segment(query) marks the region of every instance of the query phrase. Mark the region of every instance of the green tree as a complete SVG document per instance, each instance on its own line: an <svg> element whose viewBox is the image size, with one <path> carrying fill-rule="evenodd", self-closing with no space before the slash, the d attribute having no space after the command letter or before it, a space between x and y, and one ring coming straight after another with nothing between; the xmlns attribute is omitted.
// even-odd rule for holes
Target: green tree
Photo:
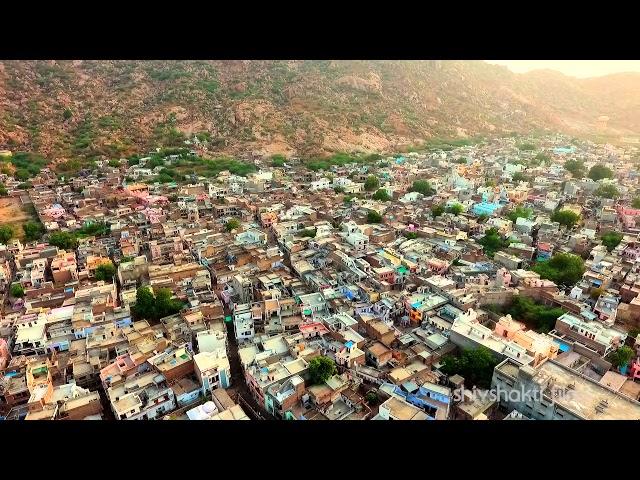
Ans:
<svg viewBox="0 0 640 480"><path fill-rule="evenodd" d="M518 206L512 210L505 216L514 223L517 221L517 218L521 218L530 219L533 214L533 210L522 206Z"/></svg>
<svg viewBox="0 0 640 480"><path fill-rule="evenodd" d="M549 307L543 304L538 303L531 298L523 295L514 296L510 305L502 311L499 307L496 313L509 314L515 319L524 323L530 328L538 332L547 333L554 328L557 318L564 314L564 310L556 307Z"/></svg>
<svg viewBox="0 0 640 480"><path fill-rule="evenodd" d="M518 145L518 149L522 151L531 151L535 150L536 146L530 143L524 143Z"/></svg>
<svg viewBox="0 0 640 480"><path fill-rule="evenodd" d="M25 292L23 286L19 283L13 283L10 288L10 295L15 298L21 298L24 296Z"/></svg>
<svg viewBox="0 0 640 480"><path fill-rule="evenodd" d="M24 169L17 169L14 175L16 179L22 182L23 182L29 179L31 175L30 175L28 171Z"/></svg>
<svg viewBox="0 0 640 480"><path fill-rule="evenodd" d="M343 200L344 203L347 204L351 203L355 197L356 196L350 195L346 195Z"/></svg>
<svg viewBox="0 0 640 480"><path fill-rule="evenodd" d="M63 117L64 121L68 120L68 119L72 118L73 114L71 110L68 108L66 108L63 113Z"/></svg>
<svg viewBox="0 0 640 480"><path fill-rule="evenodd" d="M102 280L106 282L110 282L116 273L116 269L112 262L104 262L97 267L95 271L95 277L98 281Z"/></svg>
<svg viewBox="0 0 640 480"><path fill-rule="evenodd" d="M490 217L486 214L480 214L477 219L477 220L479 223L483 223Z"/></svg>
<svg viewBox="0 0 640 480"><path fill-rule="evenodd" d="M441 369L447 376L458 374L464 377L466 385L486 389L490 388L494 368L499 362L488 348L482 346L476 349L465 349L458 358L447 354L443 359Z"/></svg>
<svg viewBox="0 0 640 480"><path fill-rule="evenodd" d="M460 215L463 211L464 209L462 205L458 203L455 203L447 208L447 211L455 215Z"/></svg>
<svg viewBox="0 0 640 480"><path fill-rule="evenodd" d="M271 157L272 162L271 163L273 167L283 167L285 163L286 159L284 156L285 155L277 154Z"/></svg>
<svg viewBox="0 0 640 480"><path fill-rule="evenodd" d="M320 356L312 359L308 365L308 370L311 383L315 385L324 383L329 378L337 373L337 368L335 363L331 358L324 356Z"/></svg>
<svg viewBox="0 0 640 480"><path fill-rule="evenodd" d="M629 337L634 340L637 339L638 335L640 335L640 328L631 328L628 333L628 337Z"/></svg>
<svg viewBox="0 0 640 480"><path fill-rule="evenodd" d="M370 191L372 191L378 189L379 185L379 181L377 177L373 176L368 176L365 182L364 186L365 190Z"/></svg>
<svg viewBox="0 0 640 480"><path fill-rule="evenodd" d="M308 229L303 229L299 234L300 236L305 237L309 237L314 238L316 235L317 231L318 230L314 228L310 228Z"/></svg>
<svg viewBox="0 0 640 480"><path fill-rule="evenodd" d="M390 197L385 189L378 189L372 198L375 200L384 201L390 201L392 197Z"/></svg>
<svg viewBox="0 0 640 480"><path fill-rule="evenodd" d="M367 215L367 222L370 223L381 223L383 218L381 214L377 213L376 211L370 210Z"/></svg>
<svg viewBox="0 0 640 480"><path fill-rule="evenodd" d="M551 159L550 156L544 153L540 152L534 158L530 163L534 166L545 164L549 163Z"/></svg>
<svg viewBox="0 0 640 480"><path fill-rule="evenodd" d="M416 232L410 232L404 231L403 234L404 237L408 239L416 239L418 236Z"/></svg>
<svg viewBox="0 0 640 480"><path fill-rule="evenodd" d="M542 278L551 280L557 284L567 286L572 285L582 278L585 271L584 260L579 256L571 254L560 253L553 256L550 260L537 263L533 266L532 270L540 275Z"/></svg>
<svg viewBox="0 0 640 480"><path fill-rule="evenodd" d="M508 246L508 242L503 239L496 228L491 228L486 231L484 236L478 240L478 243L483 246L484 253L492 259L497 251Z"/></svg>
<svg viewBox="0 0 640 480"><path fill-rule="evenodd" d="M427 196L433 195L435 192L435 190L427 180L417 180L413 182L412 187L408 190L411 192L417 192Z"/></svg>
<svg viewBox="0 0 640 480"><path fill-rule="evenodd" d="M183 306L182 302L172 299L172 291L166 288L161 288L156 292L155 299L155 319L159 320L160 319L177 313L181 310Z"/></svg>
<svg viewBox="0 0 640 480"><path fill-rule="evenodd" d="M13 228L9 225L4 225L0 226L0 243L5 244L13 237L14 233Z"/></svg>
<svg viewBox="0 0 640 480"><path fill-rule="evenodd" d="M153 290L148 286L142 286L137 289L136 302L132 308L133 315L138 319L158 320L165 317L179 312L183 306L182 302L172 299L172 292L168 289L160 289L154 294Z"/></svg>
<svg viewBox="0 0 640 480"><path fill-rule="evenodd" d="M137 289L136 296L136 301L131 310L134 315L137 319L154 319L155 313L155 297L150 286L142 286Z"/></svg>
<svg viewBox="0 0 640 480"><path fill-rule="evenodd" d="M372 391L370 391L365 395L365 399L368 405L373 406L377 405L379 402L379 398L376 392Z"/></svg>
<svg viewBox="0 0 640 480"><path fill-rule="evenodd" d="M233 218L229 220L228 220L225 225L226 232L230 232L240 227L241 224L239 220Z"/></svg>
<svg viewBox="0 0 640 480"><path fill-rule="evenodd" d="M598 288L592 288L589 293L591 298L595 300L597 300L604 291L604 289L600 287Z"/></svg>
<svg viewBox="0 0 640 480"><path fill-rule="evenodd" d="M601 240L602 240L602 244L606 246L610 253L615 247L619 245L624 235L618 232L610 231L603 234Z"/></svg>
<svg viewBox="0 0 640 480"><path fill-rule="evenodd" d="M24 237L27 242L39 240L42 236L44 232L43 224L36 222L31 221L26 223L22 226L24 233Z"/></svg>
<svg viewBox="0 0 640 480"><path fill-rule="evenodd" d="M344 188L340 186L335 186L333 189L335 193L344 193Z"/></svg>
<svg viewBox="0 0 640 480"><path fill-rule="evenodd" d="M588 173L588 177L595 181L597 181L606 178L613 178L614 176L613 171L609 168L605 166L600 164L596 164L590 169Z"/></svg>
<svg viewBox="0 0 640 480"><path fill-rule="evenodd" d="M528 177L523 173L521 172L515 172L512 176L512 180L515 184L516 183L523 181L529 181Z"/></svg>
<svg viewBox="0 0 640 480"><path fill-rule="evenodd" d="M616 350L610 354L609 358L613 366L617 368L622 368L628 365L629 361L634 357L635 353L633 349L625 345L620 347Z"/></svg>
<svg viewBox="0 0 640 480"><path fill-rule="evenodd" d="M614 185L610 184L599 185L595 192L595 195L603 198L612 199L619 198L620 194L619 190Z"/></svg>
<svg viewBox="0 0 640 480"><path fill-rule="evenodd" d="M585 173L585 169L584 162L581 160L569 159L564 164L564 168L571 173L574 178L583 178Z"/></svg>
<svg viewBox="0 0 640 480"><path fill-rule="evenodd" d="M632 203L632 207L636 209L640 209L640 197L637 197L633 199Z"/></svg>
<svg viewBox="0 0 640 480"><path fill-rule="evenodd" d="M77 248L78 243L75 236L67 232L55 232L50 235L49 240L49 244L53 245L65 250L71 250Z"/></svg>
<svg viewBox="0 0 640 480"><path fill-rule="evenodd" d="M432 205L431 210L432 215L435 219L436 218L444 213L445 209L443 205L439 204L434 204L436 205Z"/></svg>
<svg viewBox="0 0 640 480"><path fill-rule="evenodd" d="M572 228L580 220L580 216L572 211L568 210L557 210L552 214L551 219L554 222L558 222L559 224L568 228Z"/></svg>
<svg viewBox="0 0 640 480"><path fill-rule="evenodd" d="M8 191L5 185L1 183L0 184L0 197L5 197L8 195Z"/></svg>

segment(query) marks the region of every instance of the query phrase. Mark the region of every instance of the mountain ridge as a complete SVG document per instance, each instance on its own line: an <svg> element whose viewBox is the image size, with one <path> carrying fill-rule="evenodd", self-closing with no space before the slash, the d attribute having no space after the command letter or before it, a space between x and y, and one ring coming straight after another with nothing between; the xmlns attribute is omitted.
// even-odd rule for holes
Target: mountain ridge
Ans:
<svg viewBox="0 0 640 480"><path fill-rule="evenodd" d="M38 152L57 162L74 158L116 158L159 146L177 145L196 134L208 141L211 155L236 155L246 152L314 156L340 151L384 152L433 139L543 131L556 131L576 136L605 134L614 137L638 135L640 125L640 74L616 74L580 80L549 69L516 74L505 67L478 61L269 61L100 61L78 60L74 61L1 61L0 71L0 149Z"/></svg>

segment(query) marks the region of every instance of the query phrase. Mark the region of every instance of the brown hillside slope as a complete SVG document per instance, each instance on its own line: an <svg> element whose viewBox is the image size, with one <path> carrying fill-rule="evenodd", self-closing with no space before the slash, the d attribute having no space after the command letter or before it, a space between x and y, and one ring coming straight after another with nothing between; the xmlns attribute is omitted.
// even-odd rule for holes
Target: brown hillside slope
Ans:
<svg viewBox="0 0 640 480"><path fill-rule="evenodd" d="M502 67L474 61L85 61L0 61L0 149L38 151L53 159L102 156L118 157L152 147L181 142L182 135L208 131L214 153L236 154L247 151L309 155L333 151L388 151L399 145L415 144L430 138L555 129L576 135L594 132L598 116L609 115L612 134L634 134L640 131L640 75L625 74L580 81L549 70L517 75ZM67 108L73 115L66 120L63 114Z"/></svg>

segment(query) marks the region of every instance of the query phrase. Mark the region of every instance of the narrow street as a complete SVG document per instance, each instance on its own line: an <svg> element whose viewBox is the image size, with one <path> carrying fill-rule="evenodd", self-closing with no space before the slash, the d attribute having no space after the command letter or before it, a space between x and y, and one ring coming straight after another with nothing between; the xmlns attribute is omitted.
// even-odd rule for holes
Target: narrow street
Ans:
<svg viewBox="0 0 640 480"><path fill-rule="evenodd" d="M254 420L275 420L275 418L266 411L264 407L257 402L251 394L245 382L243 369L239 357L237 340L235 334L235 327L233 322L225 322L227 335L228 355L231 372L231 389L237 393L237 402L244 409L248 416ZM231 309L224 303L218 294L220 299L223 304L225 318L232 315Z"/></svg>

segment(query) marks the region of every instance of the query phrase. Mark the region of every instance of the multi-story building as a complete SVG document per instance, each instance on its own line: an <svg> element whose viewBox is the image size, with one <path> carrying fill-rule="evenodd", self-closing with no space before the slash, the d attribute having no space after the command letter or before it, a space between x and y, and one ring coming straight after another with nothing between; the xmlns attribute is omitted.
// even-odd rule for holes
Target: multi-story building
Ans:
<svg viewBox="0 0 640 480"><path fill-rule="evenodd" d="M201 352L193 356L193 360L196 376L200 382L203 395L207 395L213 390L217 388L228 388L231 384L230 363L225 349L220 348L215 351L209 352Z"/></svg>
<svg viewBox="0 0 640 480"><path fill-rule="evenodd" d="M516 410L533 419L549 420L640 420L640 403L607 387L592 379L552 360L548 360L535 368L529 365L522 365L509 358L495 367L492 382L492 388L496 393L500 406L507 411Z"/></svg>
<svg viewBox="0 0 640 480"><path fill-rule="evenodd" d="M599 354L604 356L624 344L628 333L604 325L596 320L588 321L583 318L570 313L565 313L556 320L555 330L550 333L559 334L581 344L585 345Z"/></svg>
<svg viewBox="0 0 640 480"><path fill-rule="evenodd" d="M155 419L160 417L176 408L175 396L163 375L154 370L131 376L119 383L110 387L106 392L116 419L121 420Z"/></svg>

